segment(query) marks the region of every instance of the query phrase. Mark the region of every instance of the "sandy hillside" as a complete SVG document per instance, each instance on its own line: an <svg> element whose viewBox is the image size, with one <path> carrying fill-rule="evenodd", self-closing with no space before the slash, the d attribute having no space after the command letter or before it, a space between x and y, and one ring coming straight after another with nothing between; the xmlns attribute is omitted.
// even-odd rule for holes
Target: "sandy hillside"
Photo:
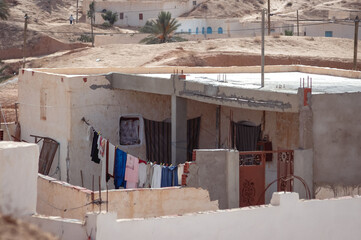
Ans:
<svg viewBox="0 0 361 240"><path fill-rule="evenodd" d="M204 59L228 55L231 58L247 58L252 55L259 59L261 43L259 38L233 38L229 39L220 39L161 44L162 45L121 44L105 45L100 47L88 48L40 58L35 58L27 65L30 67L123 67L150 66L226 66L259 65L259 61L254 63L250 62L225 62L222 59L208 62ZM352 63L353 53L353 41L349 39L329 38L295 37L280 36L278 37L266 37L265 51L267 56L282 59L289 59L293 64L292 59L299 61L294 63L302 63L302 59L318 59L319 62L330 60ZM279 64L276 62L265 62L268 64ZM358 53L361 54L361 48ZM184 60L188 58L188 62Z"/></svg>
<svg viewBox="0 0 361 240"><path fill-rule="evenodd" d="M306 0L302 1L280 0L270 0L271 13L274 14L273 18L295 17L296 10L299 10L299 15L301 19L328 19L328 11L354 11L361 8L361 1L333 0ZM268 6L268 0L208 0L205 2L200 4L191 12L183 15L183 17L208 18L241 18L244 20L255 20L260 18L260 11Z"/></svg>
<svg viewBox="0 0 361 240"><path fill-rule="evenodd" d="M46 56L30 58L26 66L31 68L46 67L52 68L83 67L133 67L142 66L146 67L159 66L200 66L239 66L260 65L260 45L261 43L259 38L232 38L230 39L222 39L195 41L157 45L123 44L117 44L91 48L91 47L69 51L60 52ZM352 69L353 53L353 41L349 39L327 38L297 37L279 36L281 37L266 37L266 44L265 48L266 58L266 64L271 65L279 65L300 64L347 69ZM13 81L8 81L4 83L0 83L0 102L6 115L7 121L15 121L15 115L14 105L17 100L17 82L15 77ZM19 66L18 60L6 60L5 63L12 65ZM358 56L361 56L361 49L359 48ZM361 63L358 68L361 69Z"/></svg>
<svg viewBox="0 0 361 240"><path fill-rule="evenodd" d="M0 31L0 49L9 48L13 46L17 46L21 47L23 43L24 15L26 14L29 16L28 25L28 40L31 44L31 41L35 42L42 36L49 36L63 42L70 43L76 42L81 34L90 33L90 25L83 22L85 18L79 11L79 17L80 21L78 24L70 25L68 20L71 14L72 14L75 19L76 13L76 1L72 0L8 0L10 8L10 16L7 21L0 21L0 27L3 31ZM109 29L95 28L95 31L99 33L109 32ZM110 30L113 32L124 32L119 28L115 27Z"/></svg>

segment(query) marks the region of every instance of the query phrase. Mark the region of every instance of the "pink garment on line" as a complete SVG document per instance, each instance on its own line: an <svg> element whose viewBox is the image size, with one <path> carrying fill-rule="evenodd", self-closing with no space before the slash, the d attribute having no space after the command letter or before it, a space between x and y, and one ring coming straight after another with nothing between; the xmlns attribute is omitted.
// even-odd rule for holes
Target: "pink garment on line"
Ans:
<svg viewBox="0 0 361 240"><path fill-rule="evenodd" d="M127 154L127 160L125 172L125 178L124 178L127 182L127 188L137 188L138 177L139 173L139 159L129 154Z"/></svg>

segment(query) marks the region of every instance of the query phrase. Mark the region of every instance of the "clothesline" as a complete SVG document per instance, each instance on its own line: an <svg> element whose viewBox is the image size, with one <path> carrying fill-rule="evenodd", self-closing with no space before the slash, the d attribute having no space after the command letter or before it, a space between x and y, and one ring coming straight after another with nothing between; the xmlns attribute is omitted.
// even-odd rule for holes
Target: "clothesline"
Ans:
<svg viewBox="0 0 361 240"><path fill-rule="evenodd" d="M96 129L88 122L90 121L88 121L83 117L81 120L87 125L93 129L98 135L101 135L101 132L100 131L96 131ZM121 150L126 153L129 154L128 152L123 150L119 148L119 145L114 145L117 149Z"/></svg>
<svg viewBox="0 0 361 240"><path fill-rule="evenodd" d="M94 127L83 117L81 120L91 128L87 131L92 131L94 135L93 135L91 155L93 162L102 164L101 186L105 186L107 181L112 177L114 178L114 182L115 188L123 187L126 188L149 187L156 188L174 186L178 186L179 179L182 177L184 165L180 166L168 166L147 162L124 151L117 146L110 143L107 139L103 138L100 131L96 131Z"/></svg>
<svg viewBox="0 0 361 240"><path fill-rule="evenodd" d="M101 132L100 131L96 131L96 129L83 117L81 120L87 125L91 127L98 135L101 135ZM122 150L124 152L128 154L129 154L128 152L120 148L119 145L114 145L116 149ZM162 165L168 166L168 164L160 163L159 161L159 165L160 165L164 166ZM152 162L155 164L157 164L157 161ZM137 157L140 159L142 158ZM169 165L172 166L172 164ZM151 161L146 161L149 162Z"/></svg>

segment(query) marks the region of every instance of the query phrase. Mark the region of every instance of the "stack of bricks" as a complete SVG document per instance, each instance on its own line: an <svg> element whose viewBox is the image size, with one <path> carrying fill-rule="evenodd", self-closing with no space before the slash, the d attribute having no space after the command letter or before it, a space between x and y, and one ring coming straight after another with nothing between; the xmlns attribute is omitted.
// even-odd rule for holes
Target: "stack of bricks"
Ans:
<svg viewBox="0 0 361 240"><path fill-rule="evenodd" d="M195 164L196 157L196 153L194 150L192 156L192 161L190 162L186 162L184 166L184 171L182 175L182 180L181 184L182 186L186 186L187 184L187 177L189 173L189 168L191 164Z"/></svg>

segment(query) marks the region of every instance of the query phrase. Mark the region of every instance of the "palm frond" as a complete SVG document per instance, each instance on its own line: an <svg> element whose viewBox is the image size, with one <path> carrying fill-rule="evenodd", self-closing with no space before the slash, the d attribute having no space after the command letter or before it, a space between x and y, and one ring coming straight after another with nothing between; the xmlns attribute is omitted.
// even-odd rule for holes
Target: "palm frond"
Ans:
<svg viewBox="0 0 361 240"><path fill-rule="evenodd" d="M160 43L173 42L178 40L183 41L187 40L179 37L175 38L173 36L180 25L176 19L172 19L171 17L171 13L162 11L158 14L158 18L156 20L152 20L150 29L149 27L148 29L150 30L151 35L142 40L141 39L141 43L152 44Z"/></svg>

